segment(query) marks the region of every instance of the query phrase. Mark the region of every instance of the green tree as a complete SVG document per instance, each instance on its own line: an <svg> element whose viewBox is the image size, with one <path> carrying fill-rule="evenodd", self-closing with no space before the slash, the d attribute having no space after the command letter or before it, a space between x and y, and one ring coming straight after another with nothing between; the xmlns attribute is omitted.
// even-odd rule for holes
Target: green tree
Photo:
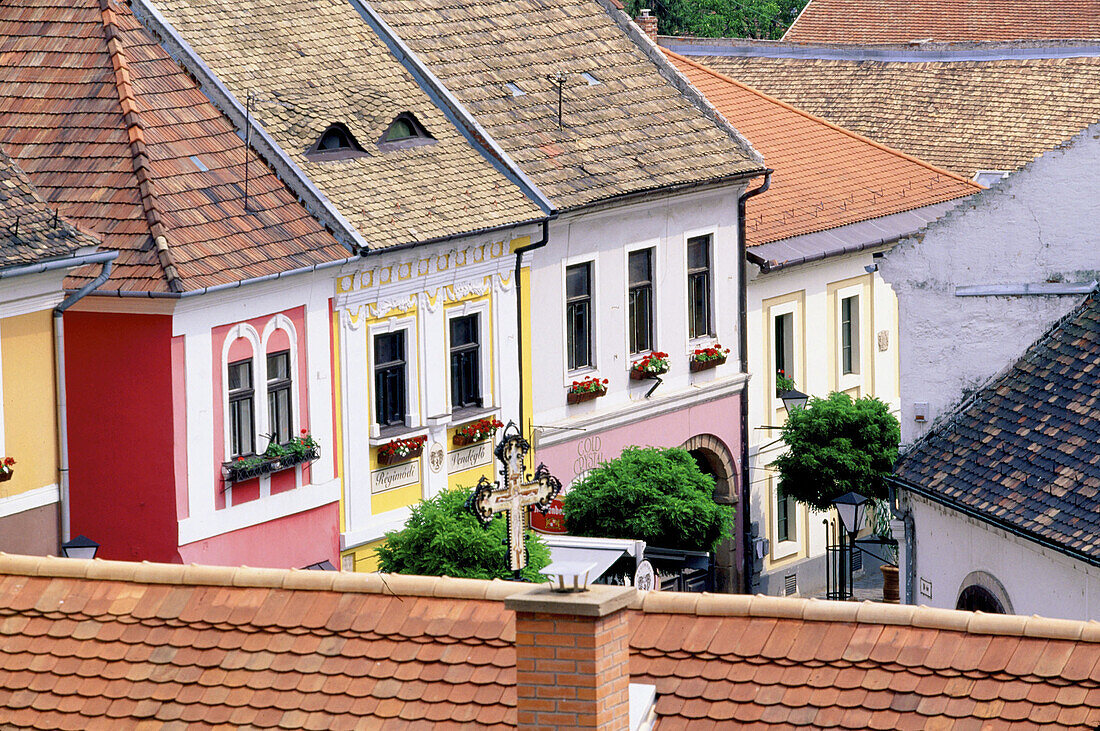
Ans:
<svg viewBox="0 0 1100 731"><path fill-rule="evenodd" d="M631 17L637 17L642 8L651 8L658 20L659 33L669 35L683 35L705 37L729 37L767 39L779 39L805 5L808 0L628 0L626 7Z"/></svg>
<svg viewBox="0 0 1100 731"><path fill-rule="evenodd" d="M887 405L875 397L864 397L853 401L847 394L835 392L824 398L812 398L805 408L793 410L783 428L782 438L790 449L773 462L780 475L779 486L783 493L819 510L828 509L835 497L854 491L873 498L883 498L888 494L885 478L890 472L897 456L900 431L897 419L889 413Z"/></svg>
<svg viewBox="0 0 1100 731"><path fill-rule="evenodd" d="M512 579L507 550L506 519L499 515L486 527L465 507L472 491L462 487L443 491L414 507L402 530L387 533L384 544L376 550L382 572L487 579ZM537 572L550 563L550 550L537 534L528 532L525 541L528 553L528 563L522 574L525 580L535 582L547 580Z"/></svg>
<svg viewBox="0 0 1100 731"><path fill-rule="evenodd" d="M693 457L686 450L627 447L618 458L602 463L571 489L564 499L564 512L567 530L574 535L641 539L653 546L686 550L712 551L730 533L733 523L733 508L716 504L713 497L714 479L701 472Z"/></svg>

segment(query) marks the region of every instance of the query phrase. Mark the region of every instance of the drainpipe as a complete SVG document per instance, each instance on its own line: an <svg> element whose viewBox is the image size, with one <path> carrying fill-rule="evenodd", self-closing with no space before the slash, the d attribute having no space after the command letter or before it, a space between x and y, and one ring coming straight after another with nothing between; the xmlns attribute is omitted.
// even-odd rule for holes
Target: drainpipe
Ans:
<svg viewBox="0 0 1100 731"><path fill-rule="evenodd" d="M752 593L753 554L750 543L751 531L750 511L747 506L750 493L749 448L748 444L749 424L748 382L742 386L740 394L741 467L741 494L739 501L742 525L743 577L741 590L745 593ZM738 287L739 343L741 372L748 374L747 299L747 286L746 201L769 190L773 170L767 168L764 181L758 188L744 192L738 199L739 246L738 251L739 272Z"/></svg>
<svg viewBox="0 0 1100 731"><path fill-rule="evenodd" d="M102 263L103 268L99 275L68 297L53 310L57 415L58 422L59 466L59 507L61 543L70 541L69 480L64 346L63 316L64 312L82 298L103 284L111 274L113 263L119 252L109 251L99 255L99 259L92 263Z"/></svg>
<svg viewBox="0 0 1100 731"><path fill-rule="evenodd" d="M546 246L549 239L549 222L557 215L552 215L541 222L542 234L540 239L530 243L515 250L515 265L514 278L517 307L517 348L519 375L519 414L521 433L525 432L523 423L524 395L523 369L524 357L523 348L524 320L522 311L521 270L522 258L525 253Z"/></svg>

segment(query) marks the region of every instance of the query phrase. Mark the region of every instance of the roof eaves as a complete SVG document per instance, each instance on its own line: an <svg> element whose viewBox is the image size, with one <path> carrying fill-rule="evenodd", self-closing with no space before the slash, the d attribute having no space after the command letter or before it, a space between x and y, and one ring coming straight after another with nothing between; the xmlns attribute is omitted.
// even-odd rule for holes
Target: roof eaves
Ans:
<svg viewBox="0 0 1100 731"><path fill-rule="evenodd" d="M485 158L502 174L511 181L547 215L555 212L556 208L534 183L481 125L476 119L415 54L371 6L360 0L348 0L352 6L402 65L448 119Z"/></svg>
<svg viewBox="0 0 1100 731"><path fill-rule="evenodd" d="M1084 58L1100 57L1100 43L1094 40L1047 42L1012 42L994 41L955 43L887 44L805 44L792 42L744 39L661 36L661 44L663 48L688 56L720 56L724 57L786 59L829 61L866 61L886 63L981 62Z"/></svg>
<svg viewBox="0 0 1100 731"><path fill-rule="evenodd" d="M756 174L763 174L764 159L752 145L690 82L685 76L668 61L660 47L621 10L617 9L610 0L598 0L608 14L619 27L638 47L657 68L660 74L707 117L713 121L752 161L762 166Z"/></svg>

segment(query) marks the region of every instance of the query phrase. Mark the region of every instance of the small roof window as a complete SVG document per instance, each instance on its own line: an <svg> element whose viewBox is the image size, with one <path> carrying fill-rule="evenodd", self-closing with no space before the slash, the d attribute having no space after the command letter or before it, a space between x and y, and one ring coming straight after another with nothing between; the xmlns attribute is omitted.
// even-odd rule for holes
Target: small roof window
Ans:
<svg viewBox="0 0 1100 731"><path fill-rule="evenodd" d="M588 72L582 72L581 76L587 83L590 86L600 85L602 82L598 79Z"/></svg>
<svg viewBox="0 0 1100 731"><path fill-rule="evenodd" d="M519 86L512 82L506 82L504 85L507 90L511 93L513 97L525 96L526 92L522 90Z"/></svg>
<svg viewBox="0 0 1100 731"><path fill-rule="evenodd" d="M390 124L377 142L379 148L384 151L428 144L432 144L436 141L411 113L405 112L398 115Z"/></svg>
<svg viewBox="0 0 1100 731"><path fill-rule="evenodd" d="M334 123L325 130L317 141L305 154L313 158L330 159L359 156L365 154L365 152L349 129L341 123Z"/></svg>

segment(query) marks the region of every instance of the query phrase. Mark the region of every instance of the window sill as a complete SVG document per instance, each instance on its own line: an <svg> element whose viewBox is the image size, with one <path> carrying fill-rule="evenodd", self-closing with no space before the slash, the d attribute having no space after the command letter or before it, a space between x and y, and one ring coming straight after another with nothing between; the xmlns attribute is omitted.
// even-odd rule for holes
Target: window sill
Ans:
<svg viewBox="0 0 1100 731"><path fill-rule="evenodd" d="M428 429L422 426L414 427L410 427L402 425L395 425L380 429L378 435L370 437L368 441L370 446L380 446L396 439L402 439L419 436L426 436L428 433Z"/></svg>
<svg viewBox="0 0 1100 731"><path fill-rule="evenodd" d="M452 412L451 417L451 426L458 427L471 422L476 421L487 416L498 413L498 409L494 407L466 407Z"/></svg>

